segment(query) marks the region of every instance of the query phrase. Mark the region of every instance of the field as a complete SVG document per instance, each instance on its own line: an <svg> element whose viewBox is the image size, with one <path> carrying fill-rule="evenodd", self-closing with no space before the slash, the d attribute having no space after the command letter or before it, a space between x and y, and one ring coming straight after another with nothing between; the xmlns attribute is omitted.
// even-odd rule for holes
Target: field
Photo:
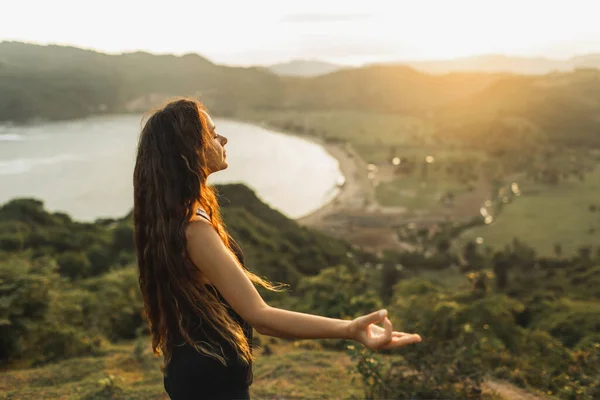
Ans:
<svg viewBox="0 0 600 400"><path fill-rule="evenodd" d="M149 344L149 338L142 341L111 345L105 356L77 358L38 368L4 371L0 380L0 397L8 399L125 399L169 399L164 391L159 358L152 356L145 344ZM353 376L358 377L357 373L353 372L350 357L343 352L321 349L318 343L313 341L288 342L273 338L261 337L272 352L269 356L264 354L264 346L258 346L255 350L259 356L253 367L254 377L251 393L252 398L277 398L281 396L288 398L361 398L362 390L359 380L351 382Z"/></svg>
<svg viewBox="0 0 600 400"><path fill-rule="evenodd" d="M145 400L149 399L168 400L163 388L159 359L151 355L145 345L149 340L111 345L105 356L76 358L42 367L21 370L17 369L3 372L0 381L0 397L10 400L15 399L78 399L93 400L112 399ZM298 341L290 342L274 338L261 337L272 353L266 356L263 345L255 348L259 356L253 367L254 379L250 392L251 398L260 399L364 399L363 386L348 354L341 351L323 349L318 341ZM521 389L504 381L489 380L483 385L487 399L538 400L552 398Z"/></svg>
<svg viewBox="0 0 600 400"><path fill-rule="evenodd" d="M425 182L413 177L399 179L389 182L383 182L376 188L376 194L378 202L383 206L398 206L405 207L408 211L427 210L436 208L440 205L440 201L443 196L450 192L457 195L467 192L470 186L447 180L433 180Z"/></svg>
<svg viewBox="0 0 600 400"><path fill-rule="evenodd" d="M554 244L560 244L564 255L572 255L582 246L597 246L600 241L600 172L597 168L593 173L587 174L584 183L574 179L554 185L545 185L525 182L520 184L522 195L509 204L505 206L495 222L488 226L477 227L465 232L457 241L458 246L478 237L484 238L484 244L495 248L502 248L516 238L535 248L540 255L554 255Z"/></svg>
<svg viewBox="0 0 600 400"><path fill-rule="evenodd" d="M421 119L410 116L354 111L332 111L278 111L245 113L241 112L235 117L253 122L263 123L272 128L301 135L313 136L328 140L338 140L350 142L367 162L383 162L388 161L391 153L394 149L399 152L407 147L428 145L432 138L432 127Z"/></svg>

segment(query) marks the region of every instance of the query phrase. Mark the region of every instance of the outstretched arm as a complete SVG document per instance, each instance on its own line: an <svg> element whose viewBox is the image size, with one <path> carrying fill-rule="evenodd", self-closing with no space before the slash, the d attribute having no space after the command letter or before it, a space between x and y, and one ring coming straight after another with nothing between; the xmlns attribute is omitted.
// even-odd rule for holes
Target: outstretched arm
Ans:
<svg viewBox="0 0 600 400"><path fill-rule="evenodd" d="M418 342L422 339L417 335L411 335L400 332L394 332L384 309L382 314L375 312L350 321L290 311L272 307L266 304L252 282L246 275L235 258L223 243L211 224L203 220L191 222L186 232L188 252L192 261L218 290L235 311L255 328L259 333L271 336L304 339L329 338L340 338L356 340L371 348L392 348ZM373 324L383 322L383 328Z"/></svg>

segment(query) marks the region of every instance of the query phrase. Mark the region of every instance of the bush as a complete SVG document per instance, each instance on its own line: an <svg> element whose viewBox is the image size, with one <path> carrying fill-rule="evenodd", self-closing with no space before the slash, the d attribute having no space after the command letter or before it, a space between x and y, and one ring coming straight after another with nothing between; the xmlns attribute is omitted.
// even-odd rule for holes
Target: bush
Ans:
<svg viewBox="0 0 600 400"><path fill-rule="evenodd" d="M139 287L137 271L135 268L123 268L125 269L110 272L100 277L90 279L81 283L83 288L89 292L94 301L89 303L86 312L88 316L88 328L104 335L111 340L122 339L132 339L136 337L137 331L145 322L143 315L143 303Z"/></svg>
<svg viewBox="0 0 600 400"><path fill-rule="evenodd" d="M53 297L52 293L59 283L60 278L56 270L56 265L47 260L34 263L25 258L18 258L13 256L0 262L0 359L8 361L26 354L32 353L31 344L36 342L46 322L46 317Z"/></svg>
<svg viewBox="0 0 600 400"><path fill-rule="evenodd" d="M104 340L99 336L91 335L83 330L67 325L54 324L45 326L39 333L36 340L29 345L39 353L32 354L31 361L35 364L52 362L67 358L80 356L99 355L104 353L103 348L105 344Z"/></svg>
<svg viewBox="0 0 600 400"><path fill-rule="evenodd" d="M450 340L426 340L416 345L411 345L401 350L404 361L395 360L388 356L377 355L372 351L363 347L357 349L354 345L348 346L351 358L356 363L352 366L360 374L365 390L365 398L378 399L462 399L469 398L476 399L483 398L481 387L485 373L480 362L481 349L477 338L473 332L463 332L458 339Z"/></svg>
<svg viewBox="0 0 600 400"><path fill-rule="evenodd" d="M72 279L77 279L88 276L90 272L90 262L87 257L85 253L67 252L59 255L57 259L61 275L66 276Z"/></svg>
<svg viewBox="0 0 600 400"><path fill-rule="evenodd" d="M364 273L353 273L344 265L324 269L318 275L311 277L305 277L301 279L295 292L298 300L297 307L300 311L336 318L349 319L375 311L381 307L381 303L375 291L368 288L368 282Z"/></svg>
<svg viewBox="0 0 600 400"><path fill-rule="evenodd" d="M571 348L577 345L578 342L585 337L600 331L600 306L594 302L561 300L548 304L542 315L539 316L533 325L535 328L549 332L553 336L561 340L563 344Z"/></svg>
<svg viewBox="0 0 600 400"><path fill-rule="evenodd" d="M108 271L111 265L112 261L109 253L105 247L98 244L95 244L90 247L87 252L86 255L90 263L91 275L95 275L94 276L102 274Z"/></svg>

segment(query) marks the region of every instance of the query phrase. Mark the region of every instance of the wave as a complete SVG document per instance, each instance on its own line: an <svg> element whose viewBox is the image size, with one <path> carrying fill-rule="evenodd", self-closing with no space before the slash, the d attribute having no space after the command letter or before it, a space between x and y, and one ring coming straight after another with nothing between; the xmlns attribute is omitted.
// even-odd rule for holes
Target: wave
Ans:
<svg viewBox="0 0 600 400"><path fill-rule="evenodd" d="M12 133L8 133L6 134L0 133L0 141L20 141L25 140L24 136L19 134Z"/></svg>
<svg viewBox="0 0 600 400"><path fill-rule="evenodd" d="M4 161L0 159L0 175L12 175L25 173L37 167L57 164L63 162L77 160L81 158L71 154L61 154L56 156L41 158L23 158Z"/></svg>

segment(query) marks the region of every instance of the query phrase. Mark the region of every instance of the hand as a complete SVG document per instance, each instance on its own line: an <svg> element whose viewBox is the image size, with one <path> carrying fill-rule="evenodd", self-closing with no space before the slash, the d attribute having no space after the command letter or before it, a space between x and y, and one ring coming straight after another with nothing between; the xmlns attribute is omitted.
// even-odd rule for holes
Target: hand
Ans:
<svg viewBox="0 0 600 400"><path fill-rule="evenodd" d="M374 350L399 348L409 344L417 343L421 342L421 337L417 334L410 334L402 332L393 331L391 322L387 317L387 309L355 318L348 327L350 338L359 342L369 348ZM374 324L383 321L383 328Z"/></svg>

